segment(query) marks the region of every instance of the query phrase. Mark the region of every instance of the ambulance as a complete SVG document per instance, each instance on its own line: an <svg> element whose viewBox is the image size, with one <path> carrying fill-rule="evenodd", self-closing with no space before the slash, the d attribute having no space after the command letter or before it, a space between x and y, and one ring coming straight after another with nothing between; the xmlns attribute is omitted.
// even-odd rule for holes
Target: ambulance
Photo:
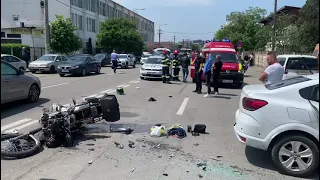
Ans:
<svg viewBox="0 0 320 180"><path fill-rule="evenodd" d="M212 41L214 42L210 42L206 43L201 51L204 54L210 53L211 54L213 59L213 64L215 61L216 55L221 55L221 61L223 62L223 66L220 73L219 80L221 83L232 84L236 85L237 88L241 88L243 83L244 77L244 72L241 64L238 60L237 53L232 43L231 42L221 41ZM195 78L194 57L192 57L192 60L190 72L191 77L193 80L193 82L195 82ZM205 80L204 76L202 76L202 80Z"/></svg>

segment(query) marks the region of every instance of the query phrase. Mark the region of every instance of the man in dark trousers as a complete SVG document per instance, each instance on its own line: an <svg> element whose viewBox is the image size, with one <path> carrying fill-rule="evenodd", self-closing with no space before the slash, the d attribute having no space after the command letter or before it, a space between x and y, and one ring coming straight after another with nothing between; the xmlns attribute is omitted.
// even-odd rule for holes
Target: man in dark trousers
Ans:
<svg viewBox="0 0 320 180"><path fill-rule="evenodd" d="M213 74L212 72L213 81L214 93L216 96L219 92L218 87L219 89L219 84L218 80L222 67L223 64L221 60L221 55L218 54L216 57L216 60L213 66Z"/></svg>
<svg viewBox="0 0 320 180"><path fill-rule="evenodd" d="M202 54L200 57L198 53L196 53L195 56L194 64L195 68L195 72L196 86L196 90L192 91L197 93L200 94L202 93L202 80L203 68L202 70L203 66L204 60L205 59Z"/></svg>
<svg viewBox="0 0 320 180"><path fill-rule="evenodd" d="M26 62L26 66L28 67L30 59L30 52L24 47L22 47L22 50L20 54L21 54L22 59Z"/></svg>
<svg viewBox="0 0 320 180"><path fill-rule="evenodd" d="M182 63L181 67L182 65L183 78L183 82L187 83L185 82L187 82L187 78L189 74L190 59L187 55L187 53L184 53L183 57L182 58Z"/></svg>
<svg viewBox="0 0 320 180"><path fill-rule="evenodd" d="M170 59L169 61L169 56L167 55L167 51L165 50L163 51L162 66L162 77L163 83L171 84L170 79L169 69L171 64Z"/></svg>

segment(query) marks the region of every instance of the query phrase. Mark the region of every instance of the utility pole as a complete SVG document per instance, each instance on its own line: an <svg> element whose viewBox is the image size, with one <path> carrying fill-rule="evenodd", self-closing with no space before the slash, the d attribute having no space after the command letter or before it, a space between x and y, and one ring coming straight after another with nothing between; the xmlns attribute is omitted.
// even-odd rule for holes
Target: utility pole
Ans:
<svg viewBox="0 0 320 180"><path fill-rule="evenodd" d="M48 0L44 0L44 22L45 38L45 50L46 54L50 53L50 30L49 21L48 6Z"/></svg>
<svg viewBox="0 0 320 180"><path fill-rule="evenodd" d="M272 51L275 51L276 41L276 26L277 10L277 0L274 0L274 8L273 23L273 27L272 42Z"/></svg>
<svg viewBox="0 0 320 180"><path fill-rule="evenodd" d="M173 46L174 44L174 49L177 49L175 48L176 46L175 47L176 42L175 44L176 36L174 34L173 38L174 42Z"/></svg>
<svg viewBox="0 0 320 180"><path fill-rule="evenodd" d="M160 27L159 25L158 36L159 34L159 40L158 45L160 49L161 43L161 37L162 31L161 33L162 29L161 31Z"/></svg>

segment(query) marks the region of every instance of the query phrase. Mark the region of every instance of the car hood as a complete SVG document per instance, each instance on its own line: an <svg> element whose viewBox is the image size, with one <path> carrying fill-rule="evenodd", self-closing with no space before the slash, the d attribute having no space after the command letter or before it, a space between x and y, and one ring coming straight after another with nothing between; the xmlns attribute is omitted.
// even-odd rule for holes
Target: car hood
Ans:
<svg viewBox="0 0 320 180"><path fill-rule="evenodd" d="M162 69L162 64L145 64L144 63L143 68L150 69Z"/></svg>
<svg viewBox="0 0 320 180"><path fill-rule="evenodd" d="M119 58L120 61L127 61L129 59L125 58Z"/></svg>
<svg viewBox="0 0 320 180"><path fill-rule="evenodd" d="M77 66L84 65L84 63L80 62L66 62L62 64L59 66L64 67Z"/></svg>
<svg viewBox="0 0 320 180"><path fill-rule="evenodd" d="M46 64L50 64L54 62L52 61L47 61L37 60L30 63L31 64L35 65Z"/></svg>

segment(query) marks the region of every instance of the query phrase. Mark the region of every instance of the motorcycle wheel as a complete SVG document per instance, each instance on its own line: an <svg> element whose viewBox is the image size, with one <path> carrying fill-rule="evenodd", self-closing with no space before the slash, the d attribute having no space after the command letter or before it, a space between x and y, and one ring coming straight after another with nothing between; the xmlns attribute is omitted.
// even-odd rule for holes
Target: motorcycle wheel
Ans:
<svg viewBox="0 0 320 180"><path fill-rule="evenodd" d="M40 150L40 141L33 136L34 135L29 135L16 140L12 140L12 138L14 138L20 135L21 134L1 134L1 156L3 157L16 158L22 158L27 157L33 155Z"/></svg>

